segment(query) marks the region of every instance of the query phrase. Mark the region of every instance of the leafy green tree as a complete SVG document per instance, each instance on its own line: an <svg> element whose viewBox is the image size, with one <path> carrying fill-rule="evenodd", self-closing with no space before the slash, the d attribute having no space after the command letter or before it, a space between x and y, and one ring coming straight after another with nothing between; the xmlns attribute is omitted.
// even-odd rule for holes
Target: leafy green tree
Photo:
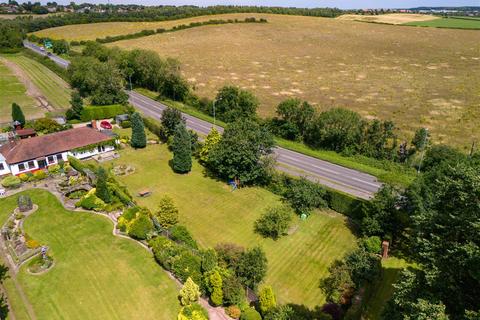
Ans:
<svg viewBox="0 0 480 320"><path fill-rule="evenodd" d="M427 171L433 168L438 166L443 163L449 163L454 165L459 162L467 160L467 156L461 152L454 148L449 146L440 144L441 145L434 145L427 149L424 160L422 166L422 171Z"/></svg>
<svg viewBox="0 0 480 320"><path fill-rule="evenodd" d="M358 287L367 282L371 282L379 275L380 271L380 259L378 255L367 252L364 248L360 248L355 250L349 254L345 257L345 261L346 265L350 268L351 274L351 278L356 285Z"/></svg>
<svg viewBox="0 0 480 320"><path fill-rule="evenodd" d="M136 218L132 220L127 229L127 233L133 238L143 240L147 239L148 235L153 229L153 223L149 216L146 212L141 211L137 213Z"/></svg>
<svg viewBox="0 0 480 320"><path fill-rule="evenodd" d="M24 114L21 108L18 104L14 103L12 103L12 110L11 114L12 118L12 121L17 121L21 124L22 128L24 126L26 121L25 118Z"/></svg>
<svg viewBox="0 0 480 320"><path fill-rule="evenodd" d="M146 136L143 121L139 113L135 112L131 115L131 125L132 129L131 146L134 148L144 148L146 145Z"/></svg>
<svg viewBox="0 0 480 320"><path fill-rule="evenodd" d="M212 288L211 295L210 297L213 304L217 306L219 306L223 304L223 293L222 288L223 284L221 276L217 270L216 270L212 272L212 273L209 277L209 281Z"/></svg>
<svg viewBox="0 0 480 320"><path fill-rule="evenodd" d="M225 86L219 90L215 100L215 112L218 117L219 118L227 122L232 122L236 121L240 118L251 118L255 117L259 103L256 97L251 93L234 86Z"/></svg>
<svg viewBox="0 0 480 320"><path fill-rule="evenodd" d="M175 205L172 198L168 196L163 196L160 200L158 208L154 215L162 227L167 229L173 226L178 223L178 210Z"/></svg>
<svg viewBox="0 0 480 320"><path fill-rule="evenodd" d="M398 208L399 208L399 193L395 188L387 184L385 184L375 195L371 201L365 202L362 205L362 217L360 226L361 228L361 232L366 236L376 236L393 238L399 235L405 227L405 223L402 219L402 215Z"/></svg>
<svg viewBox="0 0 480 320"><path fill-rule="evenodd" d="M187 306L197 302L200 296L199 286L191 279L193 278L188 277L181 290L179 295L180 297L180 301L183 306Z"/></svg>
<svg viewBox="0 0 480 320"><path fill-rule="evenodd" d="M68 53L70 49L69 44L66 40L54 40L52 44L52 49L55 54L66 54Z"/></svg>
<svg viewBox="0 0 480 320"><path fill-rule="evenodd" d="M14 52L23 47L23 43L22 42L25 34L21 27L13 22L4 22L0 24L0 51L5 52Z"/></svg>
<svg viewBox="0 0 480 320"><path fill-rule="evenodd" d="M299 179L290 179L287 183L286 189L283 193L283 199L289 203L298 214L310 214L310 211L317 208L327 207L326 194L326 190L321 186L302 177Z"/></svg>
<svg viewBox="0 0 480 320"><path fill-rule="evenodd" d="M67 110L66 115L67 119L80 119L83 109L83 100L78 91L72 91L71 96L70 102L71 108Z"/></svg>
<svg viewBox="0 0 480 320"><path fill-rule="evenodd" d="M279 104L276 111L277 115L285 122L286 126L295 132L290 138L301 139L306 132L306 130L310 124L315 113L315 109L307 102L302 102L298 99L287 99Z"/></svg>
<svg viewBox="0 0 480 320"><path fill-rule="evenodd" d="M212 127L211 131L209 133L206 138L202 147L200 150L199 157L201 162L206 163L208 162L208 156L211 150L214 146L220 142L222 136L221 135L215 127Z"/></svg>
<svg viewBox="0 0 480 320"><path fill-rule="evenodd" d="M265 254L263 250L259 247L255 247L244 252L241 256L236 269L236 274L240 281L246 286L253 289L256 289L257 285L263 280L266 275L267 269L267 259Z"/></svg>
<svg viewBox="0 0 480 320"><path fill-rule="evenodd" d="M161 95L167 98L177 101L185 101L188 96L190 89L186 80L182 78L180 74L174 73L176 74L168 74L164 79L162 83L161 92L160 90Z"/></svg>
<svg viewBox="0 0 480 320"><path fill-rule="evenodd" d="M161 123L164 128L166 133L168 137L173 135L174 134L177 127L181 124L185 124L185 120L182 116L181 112L175 108L167 107L162 113Z"/></svg>
<svg viewBox="0 0 480 320"><path fill-rule="evenodd" d="M248 307L244 310L243 310L241 315L240 320L262 320L262 318L260 314L253 308L252 307Z"/></svg>
<svg viewBox="0 0 480 320"><path fill-rule="evenodd" d="M389 159L391 160L396 157L397 147L397 138L394 132L395 126L393 122L387 121L382 122L376 119L369 123L363 135L362 142L359 151L363 155L379 159Z"/></svg>
<svg viewBox="0 0 480 320"><path fill-rule="evenodd" d="M172 144L173 157L172 164L173 170L178 173L187 173L191 171L192 165L192 156L191 137L184 124L180 123L176 128Z"/></svg>
<svg viewBox="0 0 480 320"><path fill-rule="evenodd" d="M478 201L480 194L480 177L477 166L473 166L465 162L454 164L445 163L425 173L412 184L407 191L409 202L410 214L413 221L412 234L412 249L418 262L422 265L423 272L433 295L446 306L447 312L453 319L457 319L467 311L479 311L478 297L480 296L480 266L479 262L480 252L480 213Z"/></svg>
<svg viewBox="0 0 480 320"><path fill-rule="evenodd" d="M202 257L201 268L203 273L207 273L213 270L218 264L218 259L216 251L213 249L207 249L203 251L202 250L201 257Z"/></svg>
<svg viewBox="0 0 480 320"><path fill-rule="evenodd" d="M355 285L351 277L351 270L344 261L336 261L328 268L329 276L321 281L320 287L324 292L326 296L327 301L341 304L345 304L348 300L349 301L355 290Z"/></svg>
<svg viewBox="0 0 480 320"><path fill-rule="evenodd" d="M429 138L430 136L428 129L424 128L421 128L416 130L414 137L412 140L412 145L414 145L417 152L418 151L422 151L427 147Z"/></svg>
<svg viewBox="0 0 480 320"><path fill-rule="evenodd" d="M100 167L97 174L96 189L95 195L106 203L110 203L112 199L110 191L108 188L107 181L107 175L106 170L102 167Z"/></svg>
<svg viewBox="0 0 480 320"><path fill-rule="evenodd" d="M275 240L276 240L287 232L290 226L292 220L292 216L291 209L287 207L283 206L281 207L272 207L267 209L265 213L263 213L261 217L255 221L254 228L255 231L265 237L270 237Z"/></svg>
<svg viewBox="0 0 480 320"><path fill-rule="evenodd" d="M273 152L274 141L272 136L266 129L255 122L250 120L243 120L231 124L226 128L222 138L209 152L207 167L222 179L231 179L238 178L244 184L250 184L263 181L269 176L272 166L272 162L268 156Z"/></svg>
<svg viewBox="0 0 480 320"><path fill-rule="evenodd" d="M260 289L259 296L259 305L261 314L264 315L268 313L271 310L275 308L277 304L275 295L271 286L265 286Z"/></svg>
<svg viewBox="0 0 480 320"><path fill-rule="evenodd" d="M291 307L287 305L281 305L275 307L271 309L264 315L263 320L286 320L297 319L296 315L292 307ZM315 319L319 320L323 320L321 319L316 317Z"/></svg>
<svg viewBox="0 0 480 320"><path fill-rule="evenodd" d="M311 124L308 129L304 140L310 145L317 148L321 148L334 151L352 153L359 147L361 140L365 124L364 121L358 113L346 109L334 108L321 113L313 119Z"/></svg>
<svg viewBox="0 0 480 320"><path fill-rule="evenodd" d="M238 305L246 301L245 291L240 281L234 276L230 276L223 279L223 298L224 304L229 305Z"/></svg>

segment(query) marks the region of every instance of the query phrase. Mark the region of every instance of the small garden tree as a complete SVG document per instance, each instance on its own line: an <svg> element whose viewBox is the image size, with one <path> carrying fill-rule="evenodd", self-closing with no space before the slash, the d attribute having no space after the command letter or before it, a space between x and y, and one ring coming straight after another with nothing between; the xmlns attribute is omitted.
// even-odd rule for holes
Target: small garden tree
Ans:
<svg viewBox="0 0 480 320"><path fill-rule="evenodd" d="M284 200L288 202L298 214L309 214L312 209L316 208L327 207L326 192L324 188L317 183L311 182L304 178L300 179L293 179L288 183L287 188L283 195Z"/></svg>
<svg viewBox="0 0 480 320"><path fill-rule="evenodd" d="M17 121L21 124L22 128L24 126L26 121L25 118L24 114L21 108L18 104L14 103L12 103L12 114L11 112L12 117L12 121Z"/></svg>
<svg viewBox="0 0 480 320"><path fill-rule="evenodd" d="M79 91L72 91L70 102L71 108L67 110L66 115L67 119L80 119L83 109L83 102L82 98L78 92Z"/></svg>
<svg viewBox="0 0 480 320"><path fill-rule="evenodd" d="M178 110L173 108L167 107L162 113L161 123L164 128L166 133L168 137L174 134L176 128L179 124L184 123L185 125L185 119L183 119L181 112Z"/></svg>
<svg viewBox="0 0 480 320"><path fill-rule="evenodd" d="M160 200L158 208L156 212L155 211L155 216L158 221L162 227L167 229L178 223L178 210L175 205L172 198L168 196L163 196Z"/></svg>
<svg viewBox="0 0 480 320"><path fill-rule="evenodd" d="M191 170L192 166L192 148L191 137L184 124L180 123L176 128L172 145L173 155L172 166L174 171L178 173L187 173Z"/></svg>
<svg viewBox="0 0 480 320"><path fill-rule="evenodd" d="M252 289L256 289L257 285L263 280L266 274L267 270L267 259L265 254L263 250L259 247L255 247L243 253L241 256L237 266L236 273L242 283L246 286Z"/></svg>
<svg viewBox="0 0 480 320"><path fill-rule="evenodd" d="M180 296L179 294L181 304L184 306L192 305L190 304L197 302L200 296L199 286L189 277L188 278L180 291Z"/></svg>
<svg viewBox="0 0 480 320"><path fill-rule="evenodd" d="M212 289L211 294L211 300L214 305L219 306L223 304L223 294L222 285L223 285L221 276L217 270L216 270L212 272L212 273L209 277L209 279L210 285Z"/></svg>
<svg viewBox="0 0 480 320"><path fill-rule="evenodd" d="M255 221L254 230L258 233L265 237L270 237L275 240L287 233L289 227L292 220L292 215L290 210L291 209L285 206L280 207L276 207L268 208L267 210L259 219Z"/></svg>
<svg viewBox="0 0 480 320"><path fill-rule="evenodd" d="M147 239L148 235L153 229L153 224L150 218L147 214L143 212L139 212L134 220L132 220L128 227L127 231L130 236L134 238L142 240Z"/></svg>
<svg viewBox="0 0 480 320"><path fill-rule="evenodd" d="M215 127L214 126L207 136L201 149L199 153L200 162L207 163L209 154L211 149L217 144L219 143L221 139L221 135Z"/></svg>
<svg viewBox="0 0 480 320"><path fill-rule="evenodd" d="M144 148L146 145L146 136L143 121L139 113L135 112L134 112L131 117L132 135L131 142L131 146L134 148Z"/></svg>
<svg viewBox="0 0 480 320"><path fill-rule="evenodd" d="M100 167L97 174L96 189L95 195L106 203L110 203L111 201L111 195L107 185L107 175L106 170L102 167Z"/></svg>
<svg viewBox="0 0 480 320"><path fill-rule="evenodd" d="M269 311L276 307L277 303L276 304L276 300L272 287L270 286L265 286L260 290L259 297L259 302L260 310L263 315L267 314Z"/></svg>

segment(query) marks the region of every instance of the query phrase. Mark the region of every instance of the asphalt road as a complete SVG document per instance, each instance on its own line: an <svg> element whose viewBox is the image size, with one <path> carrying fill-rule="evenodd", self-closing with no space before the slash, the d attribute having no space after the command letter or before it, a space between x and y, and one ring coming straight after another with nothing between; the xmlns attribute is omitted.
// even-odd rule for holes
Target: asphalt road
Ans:
<svg viewBox="0 0 480 320"><path fill-rule="evenodd" d="M282 148L276 147L274 150L277 162L277 169L292 175L301 176L324 185L333 189L347 193L363 199L370 199L374 194L382 185L374 176L318 159L296 152ZM163 104L133 91L128 91L129 97L129 102L135 107L146 115L160 120L162 111L167 107ZM183 113L183 116L186 120L187 127L203 135L207 135L213 126L212 124L208 122ZM49 58L63 68L67 68L70 62L55 55L49 55ZM42 55L48 55L34 44L25 41L24 46ZM220 133L224 131L222 127L216 126Z"/></svg>

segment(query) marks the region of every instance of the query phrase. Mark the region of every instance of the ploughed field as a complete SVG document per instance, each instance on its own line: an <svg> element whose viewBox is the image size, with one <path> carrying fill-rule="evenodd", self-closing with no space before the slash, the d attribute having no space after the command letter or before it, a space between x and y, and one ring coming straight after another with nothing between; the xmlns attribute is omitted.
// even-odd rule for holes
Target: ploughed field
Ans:
<svg viewBox="0 0 480 320"><path fill-rule="evenodd" d="M324 294L319 287L321 279L328 276L328 268L334 260L342 258L346 253L355 248L355 238L349 228L345 217L330 210L316 211L305 221L296 218L288 235L276 241L265 239L254 233L254 222L268 207L282 205L281 198L262 188L242 188L233 192L229 185L206 176L204 168L195 161L191 172L183 176L173 172L169 165L172 156L166 145L151 145L144 149L133 150L129 148L119 151L121 156L113 165L123 164L135 167L135 173L125 176L117 176L118 180L125 184L133 195L147 187L153 194L146 198L134 198L141 205L156 211L160 198L165 195L172 197L179 210L181 224L185 225L202 247L213 247L220 243L230 242L246 247L260 246L264 249L268 259L268 270L265 282L273 287L279 300L284 303L303 304L312 308L325 302Z"/></svg>
<svg viewBox="0 0 480 320"><path fill-rule="evenodd" d="M463 30L407 27L312 17L270 15L262 14L270 22L266 24L239 24L201 27L169 33L116 42L108 45L128 49L138 48L154 50L164 57L176 57L181 61L184 74L198 95L212 98L220 87L226 84L233 84L252 91L259 97L261 104L259 112L261 116L274 116L276 105L282 100L292 97L308 100L319 108L346 107L359 112L370 119L376 118L393 120L402 130L402 135L409 138L418 127L424 126L429 128L436 142L443 142L467 148L473 139L480 139L480 129L477 124L480 112L480 32L473 30Z"/></svg>

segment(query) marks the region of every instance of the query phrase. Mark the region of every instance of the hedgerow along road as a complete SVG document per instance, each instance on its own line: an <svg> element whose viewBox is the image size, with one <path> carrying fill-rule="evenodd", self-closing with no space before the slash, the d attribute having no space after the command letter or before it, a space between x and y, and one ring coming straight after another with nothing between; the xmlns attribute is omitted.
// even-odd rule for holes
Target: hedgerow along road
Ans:
<svg viewBox="0 0 480 320"><path fill-rule="evenodd" d="M374 176L312 157L280 147L275 147L274 153L277 163L277 170L296 176L301 176L331 188L351 195L363 199L370 199L379 190L382 185ZM129 102L136 108L146 115L157 119L161 119L162 112L167 106L134 91L127 91L129 98ZM181 113L186 120L187 127L197 132L202 135L207 135L213 127L211 123L184 113ZM48 54L49 58L63 68L67 68L70 62L53 54ZM47 57L47 53L38 46L28 41L24 41L24 46L29 49ZM221 132L223 132L223 128L219 126L214 126Z"/></svg>

